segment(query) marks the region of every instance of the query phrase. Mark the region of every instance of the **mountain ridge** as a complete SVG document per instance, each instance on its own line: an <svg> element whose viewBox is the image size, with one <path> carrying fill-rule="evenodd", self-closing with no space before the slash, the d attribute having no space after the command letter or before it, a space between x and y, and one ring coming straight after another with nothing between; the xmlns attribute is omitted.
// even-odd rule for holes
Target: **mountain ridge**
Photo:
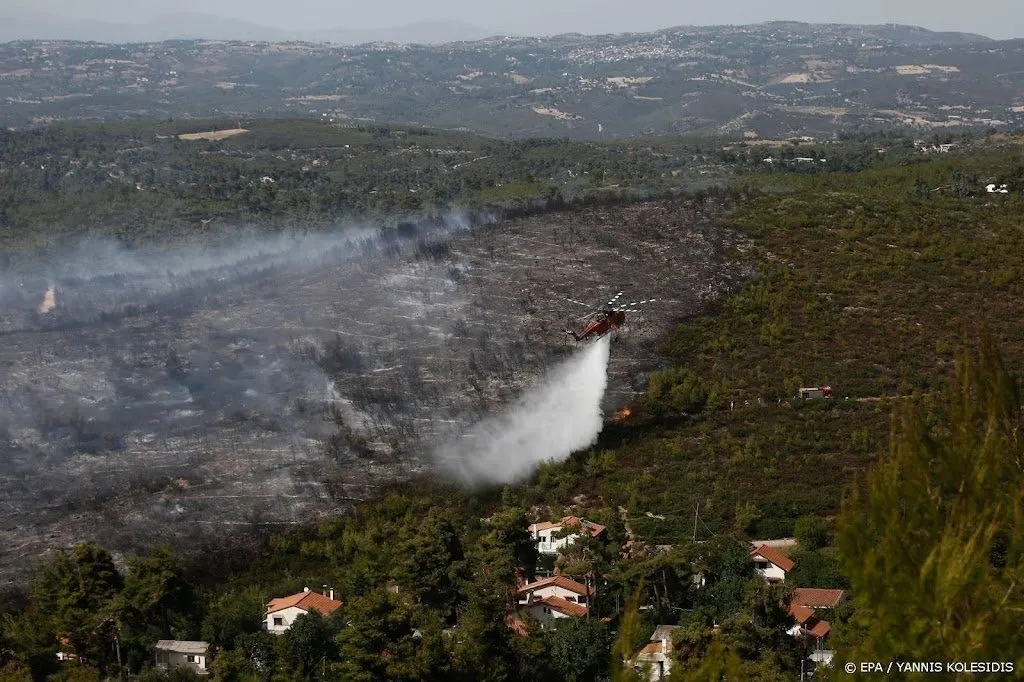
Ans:
<svg viewBox="0 0 1024 682"><path fill-rule="evenodd" d="M566 32L526 35L519 32L505 32L457 20L427 20L381 28L351 29L340 26L314 30L294 30L273 28L262 24L217 15L189 12L168 13L142 23L126 23L71 19L29 9L13 8L0 16L0 42L31 40L61 40L115 43L149 43L188 39L228 40L270 42L321 42L356 45L377 42L417 44L439 44L476 41L506 35L521 37L589 37L601 35L638 35L700 30L707 31L729 27L754 28L776 27L790 31L801 30L809 34L824 28L858 30L872 37L881 37L919 44L964 44L995 41L990 37L975 33L952 31L937 31L914 25L818 23L787 20L735 25L678 25L651 31L634 31L615 34L603 33Z"/></svg>

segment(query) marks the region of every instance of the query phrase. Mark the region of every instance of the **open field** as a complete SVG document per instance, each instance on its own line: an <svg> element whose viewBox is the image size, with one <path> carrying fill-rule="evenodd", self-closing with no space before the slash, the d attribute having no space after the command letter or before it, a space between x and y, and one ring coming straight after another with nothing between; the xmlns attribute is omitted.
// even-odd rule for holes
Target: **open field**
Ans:
<svg viewBox="0 0 1024 682"><path fill-rule="evenodd" d="M201 140L212 141L216 141L242 134L249 131L242 128L224 130L182 134L178 135L178 139L189 141Z"/></svg>

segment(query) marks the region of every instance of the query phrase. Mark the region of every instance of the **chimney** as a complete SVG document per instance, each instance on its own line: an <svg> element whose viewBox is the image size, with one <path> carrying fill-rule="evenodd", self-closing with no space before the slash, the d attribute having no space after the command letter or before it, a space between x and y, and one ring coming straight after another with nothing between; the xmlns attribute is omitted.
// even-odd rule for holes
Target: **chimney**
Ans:
<svg viewBox="0 0 1024 682"><path fill-rule="evenodd" d="M329 597L332 601L335 599L334 592L334 588L330 588L329 593Z"/></svg>
<svg viewBox="0 0 1024 682"><path fill-rule="evenodd" d="M310 590L310 588L308 587L304 587L303 590L303 592L309 592Z"/></svg>

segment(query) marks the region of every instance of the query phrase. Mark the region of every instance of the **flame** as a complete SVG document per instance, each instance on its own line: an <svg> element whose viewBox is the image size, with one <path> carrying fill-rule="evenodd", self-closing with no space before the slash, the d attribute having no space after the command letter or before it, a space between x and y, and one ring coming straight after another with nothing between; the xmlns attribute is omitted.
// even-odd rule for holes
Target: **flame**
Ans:
<svg viewBox="0 0 1024 682"><path fill-rule="evenodd" d="M622 421L629 417L632 413L630 409L627 407L616 412L615 421Z"/></svg>
<svg viewBox="0 0 1024 682"><path fill-rule="evenodd" d="M41 303L38 308L38 312L43 314L48 313L54 309L56 305L55 296L55 289L51 286L47 290Z"/></svg>

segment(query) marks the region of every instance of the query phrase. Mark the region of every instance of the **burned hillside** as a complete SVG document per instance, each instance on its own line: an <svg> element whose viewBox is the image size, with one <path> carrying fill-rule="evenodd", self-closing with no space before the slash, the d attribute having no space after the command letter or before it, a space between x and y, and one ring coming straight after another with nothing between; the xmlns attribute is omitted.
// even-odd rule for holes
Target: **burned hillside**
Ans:
<svg viewBox="0 0 1024 682"><path fill-rule="evenodd" d="M3 451L3 569L10 574L31 565L31 558L47 549L92 539L122 550L156 541L183 540L193 547L242 529L273 527L344 508L384 484L433 469L436 449L537 382L554 362L572 352L575 343L563 331L621 289L629 299L656 299L629 318L612 348L605 406L610 412L644 390L646 374L659 365L654 343L665 331L738 281L744 272L731 258L735 237L713 226L714 206L680 200L548 214L492 223L451 218L405 229L302 235L161 253L82 250L57 257L35 276L0 280L4 311L0 332L0 447Z"/></svg>

